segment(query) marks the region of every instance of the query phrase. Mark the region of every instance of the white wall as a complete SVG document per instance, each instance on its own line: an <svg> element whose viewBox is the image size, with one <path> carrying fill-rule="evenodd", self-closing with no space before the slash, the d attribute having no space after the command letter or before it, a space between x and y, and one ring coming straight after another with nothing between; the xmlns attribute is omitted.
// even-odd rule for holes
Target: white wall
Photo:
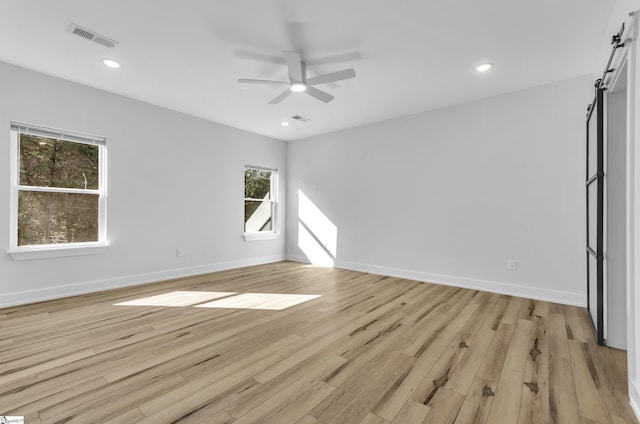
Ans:
<svg viewBox="0 0 640 424"><path fill-rule="evenodd" d="M640 85L638 79L640 72L640 48L637 40L640 35L639 20L640 10L636 10L633 20L627 18L626 24L630 29L629 33L634 41L628 44L628 53L627 122L627 223L627 356L629 391L630 400L636 416L640 418L640 315L637 310L637 305L640 305L640 241L640 174L638 170L640 166L640 127L638 118L640 113Z"/></svg>
<svg viewBox="0 0 640 424"><path fill-rule="evenodd" d="M605 253L606 273L605 286L607 292L605 310L606 317L605 336L608 346L626 350L627 335L627 317L626 310L627 288L626 246L627 240L626 214L627 210L626 201L626 158L627 136L626 113L627 106L626 83L627 76L626 72L622 77L625 88L619 88L613 87L606 95L606 151L605 186L606 196Z"/></svg>
<svg viewBox="0 0 640 424"><path fill-rule="evenodd" d="M13 120L106 136L108 146L108 252L97 255L14 262L8 254L0 254L0 306L22 303L101 289L284 259L285 249L284 235L277 240L246 242L241 238L243 230L243 171L246 163L280 168L280 201L285 202L286 158L286 143L189 116L9 65L0 63L0 125L5 125L4 142L0 142L0 207L0 253L9 248L9 192L10 188L9 121ZM285 210L279 216L280 231L284 232ZM176 259L176 250L184 248L185 256Z"/></svg>
<svg viewBox="0 0 640 424"><path fill-rule="evenodd" d="M470 103L289 143L288 153L288 194L287 257L294 260L310 261L298 244L299 189L337 228L336 266L346 268L507 293L579 305L586 305L585 268L585 220L584 167L585 113L592 96L593 78L586 76ZM322 224L314 236L324 244L333 236L322 234ZM510 258L518 261L517 271L507 271L507 262Z"/></svg>

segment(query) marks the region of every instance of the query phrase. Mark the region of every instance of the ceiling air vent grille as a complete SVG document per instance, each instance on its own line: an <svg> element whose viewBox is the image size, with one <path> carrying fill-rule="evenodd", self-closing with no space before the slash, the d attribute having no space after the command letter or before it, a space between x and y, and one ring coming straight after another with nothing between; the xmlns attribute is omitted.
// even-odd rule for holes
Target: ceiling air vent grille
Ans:
<svg viewBox="0 0 640 424"><path fill-rule="evenodd" d="M101 45L106 47L111 48L115 47L118 42L107 37L90 30L82 27L73 23L71 23L67 31L75 35L94 42Z"/></svg>
<svg viewBox="0 0 640 424"><path fill-rule="evenodd" d="M292 115L291 118L300 122L306 122L310 120L311 119L298 115Z"/></svg>

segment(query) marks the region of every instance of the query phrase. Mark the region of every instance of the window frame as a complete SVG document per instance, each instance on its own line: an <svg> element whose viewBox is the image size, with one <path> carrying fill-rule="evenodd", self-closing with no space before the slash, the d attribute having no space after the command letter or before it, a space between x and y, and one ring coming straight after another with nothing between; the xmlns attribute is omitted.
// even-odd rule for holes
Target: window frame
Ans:
<svg viewBox="0 0 640 424"><path fill-rule="evenodd" d="M243 237L245 241L253 241L275 239L279 236L277 223L278 209L278 169L273 167L249 164L245 164L243 171L243 182L244 180L244 175L248 169L267 171L271 172L270 185L271 218L271 231L248 232L244 231L245 225L243 212ZM264 199L257 199L244 197L245 192L244 183L243 184L243 207L246 201L264 201Z"/></svg>
<svg viewBox="0 0 640 424"><path fill-rule="evenodd" d="M30 124L26 124L12 121L10 127L10 163L11 181L10 204L10 243L8 252L14 260L23 260L94 254L105 252L108 245L107 235L107 157L106 138L86 134ZM89 194L98 195L98 240L90 242L60 243L18 246L18 219L19 191L59 193ZM98 189L81 189L56 187L29 186L20 184L20 151L19 146L20 134L29 134L47 137L76 143L94 145L98 147Z"/></svg>

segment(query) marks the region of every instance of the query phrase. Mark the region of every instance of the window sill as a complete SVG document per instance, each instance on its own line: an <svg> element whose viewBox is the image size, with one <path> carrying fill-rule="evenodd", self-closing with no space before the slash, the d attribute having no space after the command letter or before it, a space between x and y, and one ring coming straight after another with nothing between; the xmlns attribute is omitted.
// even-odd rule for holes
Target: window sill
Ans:
<svg viewBox="0 0 640 424"><path fill-rule="evenodd" d="M53 258L97 254L104 253L107 249L107 244L101 244L99 245L91 245L59 246L47 246L22 248L20 247L9 250L7 253L16 261Z"/></svg>
<svg viewBox="0 0 640 424"><path fill-rule="evenodd" d="M271 232L267 233L245 233L244 232L243 237L245 241L250 241L269 240L276 239L280 236L279 235L278 233L274 233Z"/></svg>

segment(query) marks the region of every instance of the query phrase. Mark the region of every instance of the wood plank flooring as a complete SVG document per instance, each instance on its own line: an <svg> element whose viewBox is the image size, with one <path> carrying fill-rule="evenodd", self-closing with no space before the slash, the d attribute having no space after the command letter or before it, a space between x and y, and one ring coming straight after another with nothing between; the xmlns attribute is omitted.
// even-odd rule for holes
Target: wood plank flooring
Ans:
<svg viewBox="0 0 640 424"><path fill-rule="evenodd" d="M588 423L611 424L638 423L628 403L624 353L595 345L585 309L538 301L336 269L317 268L289 261L10 308L0 309L0 415L24 415L27 423L237 423L337 424L502 423ZM263 296L259 294L319 295L315 298Z"/></svg>

